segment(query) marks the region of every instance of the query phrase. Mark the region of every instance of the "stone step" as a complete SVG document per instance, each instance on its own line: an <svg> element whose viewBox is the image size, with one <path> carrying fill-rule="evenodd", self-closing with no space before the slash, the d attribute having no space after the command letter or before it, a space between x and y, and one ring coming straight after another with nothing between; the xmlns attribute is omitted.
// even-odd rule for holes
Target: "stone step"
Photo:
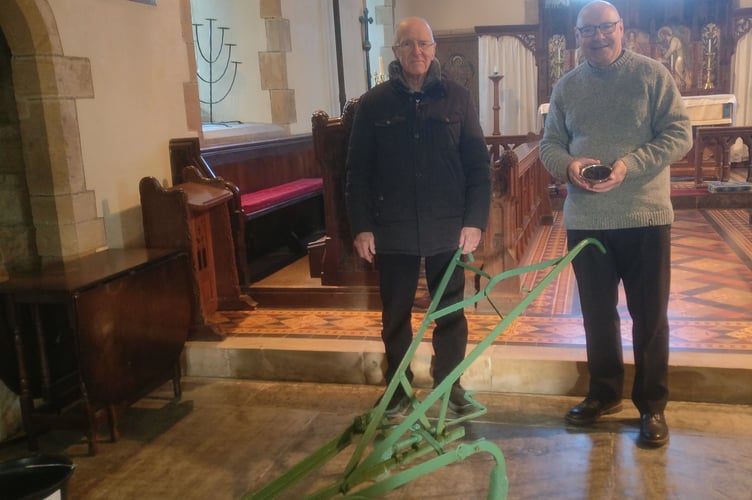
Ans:
<svg viewBox="0 0 752 500"><path fill-rule="evenodd" d="M183 373L188 376L299 382L383 385L382 366L384 362L383 346L379 340L317 339L257 337L231 337L219 342L187 342L183 356ZM566 347L492 345L477 358L462 377L462 385L471 390L542 395L585 396L588 378L584 346ZM737 404L752 404L752 355L713 351L683 351L671 352L669 381L672 401ZM430 388L433 384L430 376L431 344L425 342L420 345L411 365L415 378L414 387ZM634 372L631 347L624 351L626 366L624 398L629 399Z"/></svg>

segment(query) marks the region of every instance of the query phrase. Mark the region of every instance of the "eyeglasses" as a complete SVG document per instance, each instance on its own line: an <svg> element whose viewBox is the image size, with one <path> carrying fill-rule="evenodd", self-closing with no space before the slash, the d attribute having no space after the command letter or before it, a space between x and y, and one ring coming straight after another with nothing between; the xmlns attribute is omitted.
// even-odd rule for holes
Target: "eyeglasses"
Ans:
<svg viewBox="0 0 752 500"><path fill-rule="evenodd" d="M396 48L405 50L409 50L415 47L422 51L424 51L435 45L435 41L415 40L405 40L394 46Z"/></svg>
<svg viewBox="0 0 752 500"><path fill-rule="evenodd" d="M595 36L596 30L605 35L610 34L614 32L617 24L621 21L621 19L614 22L602 23L598 25L587 25L580 27L575 28L579 31L581 36L588 38Z"/></svg>

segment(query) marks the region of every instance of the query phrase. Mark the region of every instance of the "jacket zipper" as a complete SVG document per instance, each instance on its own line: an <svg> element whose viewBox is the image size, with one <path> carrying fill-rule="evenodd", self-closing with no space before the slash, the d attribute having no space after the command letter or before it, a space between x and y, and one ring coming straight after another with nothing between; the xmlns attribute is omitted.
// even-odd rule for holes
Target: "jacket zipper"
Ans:
<svg viewBox="0 0 752 500"><path fill-rule="evenodd" d="M420 138L419 123L420 108L421 98L419 97L415 97L415 116L414 131L413 135L416 140Z"/></svg>

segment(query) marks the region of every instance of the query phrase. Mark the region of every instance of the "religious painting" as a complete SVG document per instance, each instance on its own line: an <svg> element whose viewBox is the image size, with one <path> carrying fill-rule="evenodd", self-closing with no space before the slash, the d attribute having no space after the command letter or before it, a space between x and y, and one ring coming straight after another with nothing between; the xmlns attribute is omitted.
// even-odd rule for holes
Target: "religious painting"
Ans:
<svg viewBox="0 0 752 500"><path fill-rule="evenodd" d="M690 37L690 30L685 26L671 26L665 25L658 29L657 36L657 46L660 52L658 59L666 65L671 72L680 90L693 87L690 69L694 65L689 51Z"/></svg>
<svg viewBox="0 0 752 500"><path fill-rule="evenodd" d="M570 68L566 67L565 61L566 47L566 40L564 36L560 35L553 35L548 42L548 48L549 74L551 81L551 85L555 84Z"/></svg>
<svg viewBox="0 0 752 500"><path fill-rule="evenodd" d="M626 29L624 35L623 44L624 48L643 55L650 56L650 38L649 33L635 29Z"/></svg>

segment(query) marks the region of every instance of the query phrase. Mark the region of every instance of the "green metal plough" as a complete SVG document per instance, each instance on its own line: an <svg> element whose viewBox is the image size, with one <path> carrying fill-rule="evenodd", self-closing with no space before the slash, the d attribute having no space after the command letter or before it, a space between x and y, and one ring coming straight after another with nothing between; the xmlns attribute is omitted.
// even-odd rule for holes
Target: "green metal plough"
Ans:
<svg viewBox="0 0 752 500"><path fill-rule="evenodd" d="M472 405L472 410L460 416L448 418L449 396L452 386L468 368L587 245L593 244L605 253L601 242L587 238L562 257L503 272L493 277L472 265L472 254L464 261L459 248L454 255L409 349L379 403L368 412L356 418L346 430L276 479L257 491L245 493L243 499L275 499L344 450L353 448L352 455L342 474L327 485L308 495L312 499L327 499L340 495L344 498L375 498L449 464L461 461L474 454L484 452L490 454L496 462L491 471L487 499L504 499L509 491L504 456L496 444L482 438L472 442L462 442L449 446L465 437L465 428L460 424L486 414L488 409L467 393L466 398ZM474 304L486 298L502 319L449 375L422 400L418 399L406 375L406 371L424 335L435 319ZM505 317L492 302L489 293L503 279L546 268L552 269ZM436 310L455 266L460 266L488 280L488 284L472 296L453 305ZM400 420L386 418L385 413L388 403L401 384L411 403L407 414ZM429 419L426 412L439 401L438 415ZM430 457L411 465L415 460L430 455Z"/></svg>

